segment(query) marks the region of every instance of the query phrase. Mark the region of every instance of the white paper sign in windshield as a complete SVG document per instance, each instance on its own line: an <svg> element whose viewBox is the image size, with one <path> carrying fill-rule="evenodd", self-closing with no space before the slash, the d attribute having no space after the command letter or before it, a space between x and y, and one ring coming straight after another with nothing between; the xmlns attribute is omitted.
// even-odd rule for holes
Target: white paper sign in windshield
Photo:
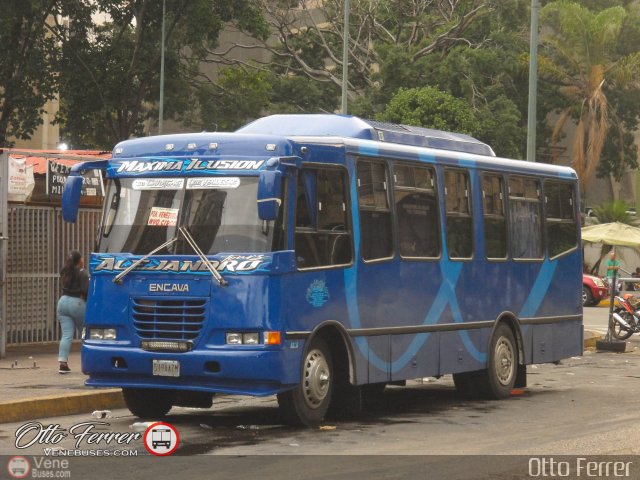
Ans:
<svg viewBox="0 0 640 480"><path fill-rule="evenodd" d="M184 179L169 178L165 178L153 179L148 178L146 179L135 179L132 183L132 188L136 190L175 190L182 189L184 184Z"/></svg>
<svg viewBox="0 0 640 480"><path fill-rule="evenodd" d="M153 226L176 226L178 217L179 209L155 207L154 206L151 210L148 221L148 225Z"/></svg>
<svg viewBox="0 0 640 480"><path fill-rule="evenodd" d="M187 189L232 189L240 187L240 177L204 177L202 178L189 178L187 181Z"/></svg>

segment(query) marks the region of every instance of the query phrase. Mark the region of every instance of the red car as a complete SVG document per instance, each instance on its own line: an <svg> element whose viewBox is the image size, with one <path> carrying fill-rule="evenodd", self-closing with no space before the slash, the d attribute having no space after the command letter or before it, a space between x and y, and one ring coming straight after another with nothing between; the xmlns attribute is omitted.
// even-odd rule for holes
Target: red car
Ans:
<svg viewBox="0 0 640 480"><path fill-rule="evenodd" d="M583 272L583 283L582 296L583 306L589 306L596 305L604 298L609 297L609 291L602 279L596 276L585 274Z"/></svg>

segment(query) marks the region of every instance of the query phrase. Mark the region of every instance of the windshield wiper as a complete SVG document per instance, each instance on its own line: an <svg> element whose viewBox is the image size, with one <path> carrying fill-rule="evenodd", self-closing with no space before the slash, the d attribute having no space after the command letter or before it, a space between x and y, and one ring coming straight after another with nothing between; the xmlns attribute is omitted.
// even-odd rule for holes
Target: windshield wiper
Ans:
<svg viewBox="0 0 640 480"><path fill-rule="evenodd" d="M208 269L212 275L221 286L228 286L228 283L216 269L202 251L193 238L189 232L186 227L182 226L178 230L185 238L191 247L199 257Z"/></svg>
<svg viewBox="0 0 640 480"><path fill-rule="evenodd" d="M228 286L228 283L215 268L199 247L188 231L185 227L179 227L178 232L183 235L191 247L205 265L212 275L221 286ZM151 256L178 240L179 236L178 234L171 239L134 262L128 267L113 279L113 283L120 285L122 284L122 279L129 273Z"/></svg>
<svg viewBox="0 0 640 480"><path fill-rule="evenodd" d="M149 253L137 260L124 270L120 273L113 279L113 283L120 285L122 284L122 280L125 276L139 265L149 257L153 255L157 252L177 241L178 234L171 239L158 247Z"/></svg>

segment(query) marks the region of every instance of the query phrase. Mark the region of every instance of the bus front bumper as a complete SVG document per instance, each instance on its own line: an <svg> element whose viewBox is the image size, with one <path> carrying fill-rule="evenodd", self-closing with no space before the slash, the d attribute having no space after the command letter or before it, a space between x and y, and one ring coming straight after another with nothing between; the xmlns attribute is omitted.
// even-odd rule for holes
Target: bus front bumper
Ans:
<svg viewBox="0 0 640 480"><path fill-rule="evenodd" d="M91 345L84 343L82 350L82 372L89 376L85 384L92 387L148 388L174 389L218 393L263 396L271 395L290 389L299 382L300 374L299 368L302 349L249 349L245 348L196 350L184 353L149 352L138 348L127 348L97 345ZM168 360L179 365L179 376L154 375L153 370L154 361Z"/></svg>

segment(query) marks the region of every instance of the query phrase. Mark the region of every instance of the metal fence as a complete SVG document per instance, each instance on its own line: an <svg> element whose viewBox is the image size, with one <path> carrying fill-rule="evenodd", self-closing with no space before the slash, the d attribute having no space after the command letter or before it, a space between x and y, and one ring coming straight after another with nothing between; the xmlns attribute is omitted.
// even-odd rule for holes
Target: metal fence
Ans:
<svg viewBox="0 0 640 480"><path fill-rule="evenodd" d="M100 215L100 211L96 209L80 209L76 224L69 224L64 222L59 208L16 205L9 205L8 212L6 271L4 298L6 302L6 337L8 345L56 341L60 339L60 331L56 316L56 304L60 295L59 274L69 250L80 250L87 261L90 252L93 248Z"/></svg>

